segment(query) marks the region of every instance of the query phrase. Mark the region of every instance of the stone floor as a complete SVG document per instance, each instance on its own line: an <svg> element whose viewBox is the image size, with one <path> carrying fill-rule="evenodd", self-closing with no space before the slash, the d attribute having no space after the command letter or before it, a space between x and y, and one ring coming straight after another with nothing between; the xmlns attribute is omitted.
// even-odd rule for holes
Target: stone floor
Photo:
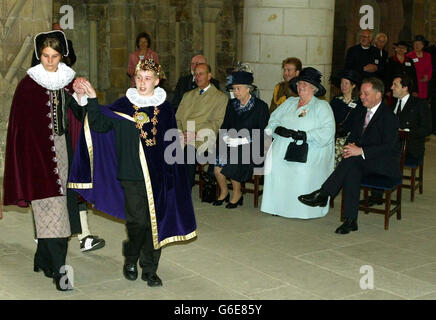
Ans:
<svg viewBox="0 0 436 320"><path fill-rule="evenodd" d="M388 232L383 229L383 216L375 214L359 214L359 231L346 235L338 235L333 232L339 224L339 199L326 217L307 221L270 216L253 207L253 196L247 195L243 206L233 210L213 207L209 204L198 202L198 187L194 188L193 196L198 226L198 237L188 243L171 245L163 249L158 273L163 280L163 287L150 288L140 279L134 282L124 280L121 270L122 266L121 245L126 236L122 221L115 221L103 213L89 212L89 223L94 233L106 239L106 245L103 249L85 254L80 252L77 237L70 240L67 262L74 270L74 290L70 292L58 292L52 283L40 273L33 273L33 256L36 246L33 239L32 220L29 212L12 206L4 208L4 217L0 222L0 299L131 299L182 300L207 299L214 300L259 299L263 300L334 299L383 300L400 299L436 299L436 165L431 158L436 157L436 136L432 135L426 146L424 193L416 196L415 202L410 202L410 190L404 190L402 221L392 216ZM374 288L362 289L360 284L371 284L366 280L372 273L374 277Z"/></svg>

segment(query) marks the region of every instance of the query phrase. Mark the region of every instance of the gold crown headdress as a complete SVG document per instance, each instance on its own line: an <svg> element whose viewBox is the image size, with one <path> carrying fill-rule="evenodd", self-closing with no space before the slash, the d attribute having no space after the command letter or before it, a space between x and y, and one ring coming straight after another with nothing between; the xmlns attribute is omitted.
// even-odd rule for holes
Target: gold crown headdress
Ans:
<svg viewBox="0 0 436 320"><path fill-rule="evenodd" d="M149 70L155 72L159 79L164 79L165 77L164 73L160 65L157 63L152 59L147 59L143 60L140 60L137 65L136 68L136 72L140 71L138 70L142 70L146 71Z"/></svg>

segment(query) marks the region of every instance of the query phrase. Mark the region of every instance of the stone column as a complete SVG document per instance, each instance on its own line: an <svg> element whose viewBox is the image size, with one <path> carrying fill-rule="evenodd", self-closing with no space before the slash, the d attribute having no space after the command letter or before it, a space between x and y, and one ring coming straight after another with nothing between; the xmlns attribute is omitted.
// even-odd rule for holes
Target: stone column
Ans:
<svg viewBox="0 0 436 320"><path fill-rule="evenodd" d="M52 1L40 0L18 0L14 1L0 0L0 97L0 179L4 175L4 155L5 149L7 128L11 103L17 84L24 76L31 63L31 58L33 51L33 39L35 34L51 29L52 17Z"/></svg>
<svg viewBox="0 0 436 320"><path fill-rule="evenodd" d="M328 80L331 73L335 0L245 0L244 19L243 62L248 62L253 67L255 83L260 89L261 99L270 104L275 84L282 80L281 63L285 58L295 56L302 60L303 67L312 66L319 70L323 75L323 85L329 90Z"/></svg>
<svg viewBox="0 0 436 320"><path fill-rule="evenodd" d="M109 3L108 12L110 31L109 37L110 39L110 53L109 57L110 65L109 77L110 81L110 89L107 93L107 97L108 101L112 102L122 95L124 95L127 89L130 85L130 80L127 74L128 55L127 46L127 39L126 34L128 34L128 0L110 0Z"/></svg>
<svg viewBox="0 0 436 320"><path fill-rule="evenodd" d="M205 0L202 4L201 10L201 14L203 23L203 53L205 56L210 67L211 65L212 73L216 73L216 24L218 16L222 9L222 2L218 0Z"/></svg>

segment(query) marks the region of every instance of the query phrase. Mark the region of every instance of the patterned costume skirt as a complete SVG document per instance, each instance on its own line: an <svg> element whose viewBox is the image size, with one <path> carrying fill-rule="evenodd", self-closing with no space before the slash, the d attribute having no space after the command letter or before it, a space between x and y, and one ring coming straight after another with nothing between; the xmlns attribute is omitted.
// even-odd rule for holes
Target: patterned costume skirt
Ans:
<svg viewBox="0 0 436 320"><path fill-rule="evenodd" d="M62 192L63 196L59 196L36 200L31 201L32 209L35 223L37 238L63 238L71 236L70 224L67 207L66 186L68 171L68 160L65 136L60 136L54 135L54 142L57 161L57 167L59 171L59 181L58 179L59 188L62 188Z"/></svg>

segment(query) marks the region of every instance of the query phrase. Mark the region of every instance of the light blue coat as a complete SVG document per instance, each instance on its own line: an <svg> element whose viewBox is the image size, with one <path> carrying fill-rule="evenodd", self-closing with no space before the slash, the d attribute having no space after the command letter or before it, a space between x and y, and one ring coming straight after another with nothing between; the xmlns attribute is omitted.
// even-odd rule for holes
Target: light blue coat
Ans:
<svg viewBox="0 0 436 320"><path fill-rule="evenodd" d="M261 211L285 217L307 219L325 216L329 209L329 204L325 207L311 207L303 204L298 200L298 196L312 192L320 188L322 184L332 172L334 167L334 147L335 125L334 115L330 106L326 101L313 97L308 104L297 109L299 97L290 97L272 113L265 132L273 137L274 141L268 151L265 162L265 170L264 189L262 199ZM305 131L307 135L308 154L306 163L292 162L283 160L289 143L294 139L279 136L273 132L279 125L289 129Z"/></svg>

